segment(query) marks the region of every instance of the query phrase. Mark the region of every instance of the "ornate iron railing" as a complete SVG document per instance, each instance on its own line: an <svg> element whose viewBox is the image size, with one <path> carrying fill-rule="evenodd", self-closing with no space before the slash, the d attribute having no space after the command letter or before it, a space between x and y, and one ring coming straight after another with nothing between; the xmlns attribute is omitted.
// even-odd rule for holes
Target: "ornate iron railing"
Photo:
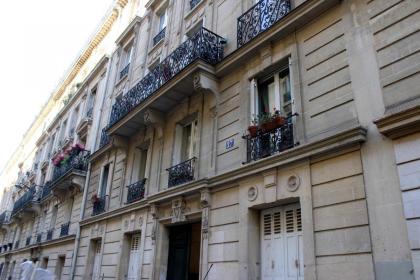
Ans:
<svg viewBox="0 0 420 280"><path fill-rule="evenodd" d="M20 244L20 240L17 240L16 242L15 240L14 249L18 249Z"/></svg>
<svg viewBox="0 0 420 280"><path fill-rule="evenodd" d="M39 243L43 242L42 241L42 233L38 233L40 234L37 234L36 242Z"/></svg>
<svg viewBox="0 0 420 280"><path fill-rule="evenodd" d="M26 238L26 242L25 245L28 246L30 245L31 241L31 236L29 236Z"/></svg>
<svg viewBox="0 0 420 280"><path fill-rule="evenodd" d="M291 5L290 0L261 0L242 15L238 18L237 27L237 46L238 48L244 45L253 39L261 33L271 27L275 23L289 13L291 9Z"/></svg>
<svg viewBox="0 0 420 280"><path fill-rule="evenodd" d="M190 0L190 7L191 11L195 6L198 6L196 5L202 1L204 0Z"/></svg>
<svg viewBox="0 0 420 280"><path fill-rule="evenodd" d="M12 212L12 216L16 214L18 212L26 207L29 203L38 201L39 199L40 198L35 196L36 191L36 187L34 186L32 186L15 202L13 208Z"/></svg>
<svg viewBox="0 0 420 280"><path fill-rule="evenodd" d="M285 124L271 131L267 132L259 131L256 137L252 137L249 135L243 137L247 142L247 162L255 161L272 155L290 148L294 147L293 126L293 117L286 118Z"/></svg>
<svg viewBox="0 0 420 280"><path fill-rule="evenodd" d="M146 179L143 179L139 181L128 186L127 185L128 190L127 197L127 203L132 203L132 202L140 200L144 198L145 192L145 185Z"/></svg>
<svg viewBox="0 0 420 280"><path fill-rule="evenodd" d="M42 188L41 197L40 199L42 200L49 196L51 193L51 181L47 181Z"/></svg>
<svg viewBox="0 0 420 280"><path fill-rule="evenodd" d="M189 65L197 59L201 59L213 65L220 61L223 57L223 47L225 40L216 34L202 27L198 32L182 44L173 52L160 63L149 73L124 95L116 100L112 108L110 119L108 127L116 123L136 107L143 102L161 87Z"/></svg>
<svg viewBox="0 0 420 280"><path fill-rule="evenodd" d="M66 223L61 225L60 233L60 237L67 236L69 233L70 222L68 222Z"/></svg>
<svg viewBox="0 0 420 280"><path fill-rule="evenodd" d="M124 76L128 75L130 64L129 62L120 72L120 77L118 78L122 79Z"/></svg>
<svg viewBox="0 0 420 280"><path fill-rule="evenodd" d="M9 211L4 211L4 212L0 214L0 224L6 224L10 222L11 212Z"/></svg>
<svg viewBox="0 0 420 280"><path fill-rule="evenodd" d="M51 229L47 231L46 241L47 239L47 241L52 240L53 236L53 231L55 230Z"/></svg>
<svg viewBox="0 0 420 280"><path fill-rule="evenodd" d="M102 213L105 212L106 199L106 195L105 197L100 197L95 201L93 203L92 216L94 216Z"/></svg>
<svg viewBox="0 0 420 280"><path fill-rule="evenodd" d="M109 135L106 131L107 127L103 128L102 131L100 141L99 148L100 148L108 144L109 144L111 139Z"/></svg>
<svg viewBox="0 0 420 280"><path fill-rule="evenodd" d="M161 40L165 38L166 28L166 27L164 28L160 31L159 32L153 39L153 46L157 45Z"/></svg>
<svg viewBox="0 0 420 280"><path fill-rule="evenodd" d="M73 170L86 171L88 166L88 159L90 155L90 152L86 150L82 150L78 151L75 151L71 154L70 154L68 159L66 163L62 164L61 165L54 168L52 180L53 182L61 178L69 172Z"/></svg>
<svg viewBox="0 0 420 280"><path fill-rule="evenodd" d="M169 173L168 183L168 187L173 187L190 181L194 180L194 167L196 158L195 157L181 163L167 169L166 169Z"/></svg>

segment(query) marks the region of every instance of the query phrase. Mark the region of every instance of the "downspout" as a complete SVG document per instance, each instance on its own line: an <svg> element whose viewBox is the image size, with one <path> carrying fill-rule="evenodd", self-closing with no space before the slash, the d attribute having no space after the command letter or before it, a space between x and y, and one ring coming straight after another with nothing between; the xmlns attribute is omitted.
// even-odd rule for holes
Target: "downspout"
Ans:
<svg viewBox="0 0 420 280"><path fill-rule="evenodd" d="M75 273L77 256L79 247L80 241L81 230L80 221L82 221L84 216L89 184L91 171L91 163L89 160L86 179L84 184L83 195L80 213L80 216L77 229L75 241L75 247L73 253L72 262L71 266L70 279L74 279L74 275ZM113 57L109 59L108 66L105 77L105 85L103 97L101 101L100 107L100 115L102 115L103 107L108 90L109 77L113 61ZM92 147L95 148L98 137L97 138L100 127L99 122L96 127L95 136L92 141L93 143ZM98 123L101 119L101 117L98 117Z"/></svg>

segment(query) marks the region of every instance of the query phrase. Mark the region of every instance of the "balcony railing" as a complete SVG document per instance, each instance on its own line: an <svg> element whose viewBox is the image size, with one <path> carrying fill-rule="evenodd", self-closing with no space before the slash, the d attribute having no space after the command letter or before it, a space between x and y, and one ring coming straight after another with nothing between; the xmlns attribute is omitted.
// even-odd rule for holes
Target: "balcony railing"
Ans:
<svg viewBox="0 0 420 280"><path fill-rule="evenodd" d="M168 187L173 187L194 180L194 170L195 162L196 158L195 157L181 163L167 169L166 169L169 173L168 183Z"/></svg>
<svg viewBox="0 0 420 280"><path fill-rule="evenodd" d="M197 3L198 4L202 1L204 0L190 0L190 7L191 11L196 5L197 7Z"/></svg>
<svg viewBox="0 0 420 280"><path fill-rule="evenodd" d="M47 181L42 188L41 196L41 200L43 200L51 194L51 181Z"/></svg>
<svg viewBox="0 0 420 280"><path fill-rule="evenodd" d="M0 224L6 224L10 222L10 220L11 212L9 211L4 211L4 212L0 214Z"/></svg>
<svg viewBox="0 0 420 280"><path fill-rule="evenodd" d="M179 47L160 63L149 73L124 95L116 100L111 112L109 127L116 123L148 98L162 86L193 62L198 59L202 59L208 63L213 65L219 62L223 57L223 47L225 40L221 37L210 31L202 27L198 32L186 41L182 43Z"/></svg>
<svg viewBox="0 0 420 280"><path fill-rule="evenodd" d="M31 236L30 236L26 238L26 242L25 245L28 246L30 245L31 241Z"/></svg>
<svg viewBox="0 0 420 280"><path fill-rule="evenodd" d="M255 161L278 153L290 148L294 147L293 126L293 116L286 119L285 124L273 130L268 132L258 131L257 136L253 137L249 136L251 135L243 136L247 143L247 162Z"/></svg>
<svg viewBox="0 0 420 280"><path fill-rule="evenodd" d="M145 185L146 179L143 179L139 181L128 186L127 185L128 190L127 197L127 203L130 203L143 199L145 194Z"/></svg>
<svg viewBox="0 0 420 280"><path fill-rule="evenodd" d="M86 150L80 150L82 151L75 152L71 154L70 154L68 159L65 163L55 167L53 173L52 181L55 181L61 178L69 172L73 170L84 171L86 171L88 166L88 159L90 155L90 152Z"/></svg>
<svg viewBox="0 0 420 280"><path fill-rule="evenodd" d="M68 222L66 223L61 225L60 233L60 237L67 236L69 233L70 222Z"/></svg>
<svg viewBox="0 0 420 280"><path fill-rule="evenodd" d="M290 0L261 0L242 15L238 18L237 27L237 44L238 48L244 45L269 28L286 15L290 12L291 8Z"/></svg>
<svg viewBox="0 0 420 280"><path fill-rule="evenodd" d="M105 212L106 197L99 197L95 202L94 200L93 205L92 216L94 216L102 213Z"/></svg>
<svg viewBox="0 0 420 280"><path fill-rule="evenodd" d="M157 45L161 40L165 38L166 28L166 27L164 28L160 31L159 32L153 39L153 46Z"/></svg>
<svg viewBox="0 0 420 280"><path fill-rule="evenodd" d="M53 234L53 229L51 229L47 231L46 241L47 239L47 241L52 240Z"/></svg>
<svg viewBox="0 0 420 280"><path fill-rule="evenodd" d="M37 234L36 242L39 243L43 242L42 241L42 233L38 233L40 234Z"/></svg>
<svg viewBox="0 0 420 280"><path fill-rule="evenodd" d="M111 139L109 135L106 131L106 127L102 129L102 131L100 141L99 148L100 148L108 144L109 144Z"/></svg>
<svg viewBox="0 0 420 280"><path fill-rule="evenodd" d="M124 76L128 75L130 64L129 62L120 72L120 77L118 78L122 79Z"/></svg>
<svg viewBox="0 0 420 280"><path fill-rule="evenodd" d="M13 208L12 212L12 216L16 214L18 212L23 209L30 203L39 200L39 197L35 196L36 191L36 187L34 186L32 186L15 202Z"/></svg>

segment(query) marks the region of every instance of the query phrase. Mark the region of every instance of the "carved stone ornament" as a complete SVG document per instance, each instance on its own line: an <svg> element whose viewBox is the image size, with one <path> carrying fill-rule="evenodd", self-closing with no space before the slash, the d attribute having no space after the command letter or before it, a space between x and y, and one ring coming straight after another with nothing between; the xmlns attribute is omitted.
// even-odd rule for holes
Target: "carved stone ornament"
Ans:
<svg viewBox="0 0 420 280"><path fill-rule="evenodd" d="M248 191L247 196L248 194L248 200L251 201L255 201L258 196L258 188L255 186L253 186L249 188Z"/></svg>
<svg viewBox="0 0 420 280"><path fill-rule="evenodd" d="M154 240L156 239L156 235L158 222L158 209L157 205L153 204L150 207L150 212L153 219L152 229L151 234L151 239Z"/></svg>
<svg viewBox="0 0 420 280"><path fill-rule="evenodd" d="M293 192L297 190L299 188L300 184L300 177L294 174L290 176L287 181L287 190L291 192Z"/></svg>
<svg viewBox="0 0 420 280"><path fill-rule="evenodd" d="M172 220L171 218L172 223L175 223L182 222L186 221L185 211L186 207L186 203L184 199L183 198L180 198L172 200Z"/></svg>
<svg viewBox="0 0 420 280"><path fill-rule="evenodd" d="M211 199L211 195L209 189L206 188L206 189L201 190L200 195L200 204L202 208L211 206L210 205Z"/></svg>
<svg viewBox="0 0 420 280"><path fill-rule="evenodd" d="M202 231L203 239L207 239L208 238L209 226L209 215L210 207L206 207L202 209Z"/></svg>

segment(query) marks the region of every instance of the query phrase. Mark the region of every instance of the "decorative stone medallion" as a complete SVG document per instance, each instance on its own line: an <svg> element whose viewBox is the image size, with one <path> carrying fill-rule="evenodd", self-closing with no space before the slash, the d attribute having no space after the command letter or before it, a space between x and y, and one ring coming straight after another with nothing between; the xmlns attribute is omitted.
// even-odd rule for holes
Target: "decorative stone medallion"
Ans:
<svg viewBox="0 0 420 280"><path fill-rule="evenodd" d="M287 190L291 192L293 192L297 190L299 188L300 184L300 177L294 174L290 176L287 181Z"/></svg>
<svg viewBox="0 0 420 280"><path fill-rule="evenodd" d="M252 201L256 200L256 199L258 195L258 188L254 186L253 186L248 189L248 200L250 201Z"/></svg>

